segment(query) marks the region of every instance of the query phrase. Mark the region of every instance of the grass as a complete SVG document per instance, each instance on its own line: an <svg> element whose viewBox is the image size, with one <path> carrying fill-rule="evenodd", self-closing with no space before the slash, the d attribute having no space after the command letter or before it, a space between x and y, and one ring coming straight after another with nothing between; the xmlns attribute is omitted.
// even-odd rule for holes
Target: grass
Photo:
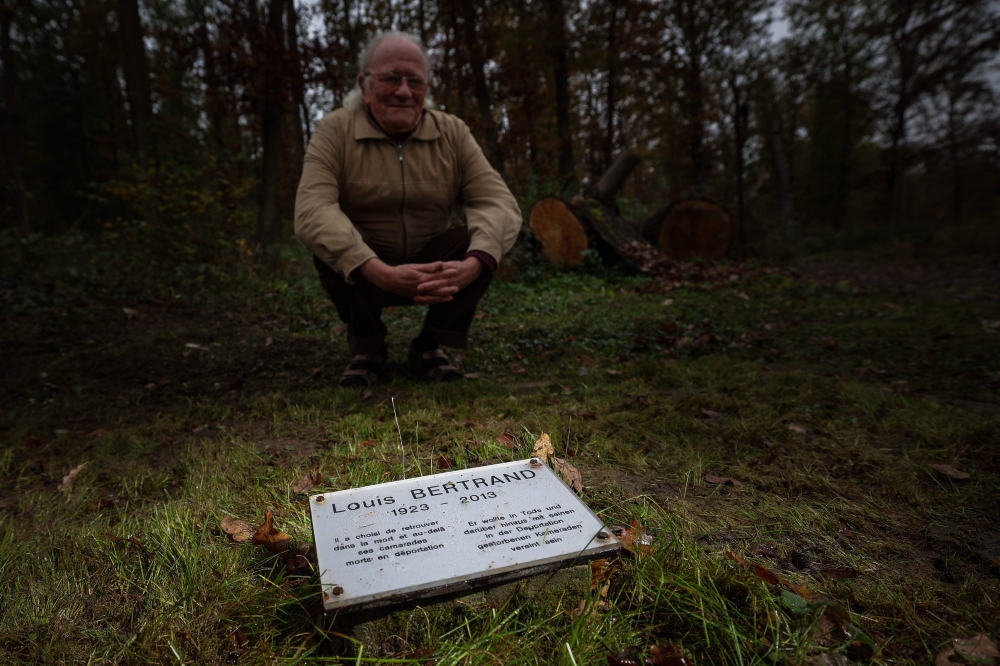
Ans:
<svg viewBox="0 0 1000 666"><path fill-rule="evenodd" d="M0 308L3 318L0 390L0 660L4 663L305 663L337 661L344 620L321 615L314 578L291 572L262 548L231 541L219 526L227 514L257 526L270 509L278 526L298 540L311 541L307 501L290 487L308 471L324 475L317 493L402 478L399 436L406 447L406 475L433 473L442 455L460 467L524 458L542 431L585 476L584 500L609 523L640 522L654 539L655 551L621 561L605 597L555 593L541 602L517 595L501 605L445 610L426 603L386 645L354 646L347 663L424 663L430 650L440 664L601 664L624 647L675 643L697 664L848 662L927 663L950 638L998 632L1000 545L998 516L1000 344L983 323L1000 320L1000 302L915 299L859 290L844 282L825 288L781 270L706 290L695 285L666 293L653 283L610 270L558 271L519 257L517 281L496 283L487 296L460 364L480 377L457 386L417 383L401 370L406 343L419 327L420 310L403 308L387 313L394 377L369 394L334 388L348 355L334 312L300 254L279 274L244 273L237 283L159 283L93 270L97 249L78 262L44 262L47 250L35 247L34 261L5 261ZM809 603L729 558L729 550L826 599ZM960 483L930 469L930 463L951 463L972 476ZM830 618L849 621L875 648L832 627ZM706 483L708 472L743 481L739 486ZM64 474L87 462L69 488L58 490ZM516 435L513 452L495 440L504 431ZM838 580L836 569L858 574Z"/></svg>

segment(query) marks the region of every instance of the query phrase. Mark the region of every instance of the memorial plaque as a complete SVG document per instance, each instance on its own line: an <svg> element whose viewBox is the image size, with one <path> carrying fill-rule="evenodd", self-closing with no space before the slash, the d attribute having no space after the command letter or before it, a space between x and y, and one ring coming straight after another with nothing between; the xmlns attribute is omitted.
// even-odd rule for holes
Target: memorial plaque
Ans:
<svg viewBox="0 0 1000 666"><path fill-rule="evenodd" d="M621 545L600 519L546 466L537 460L526 460L455 471L310 497L314 536L325 609L368 608L505 581L611 554Z"/></svg>

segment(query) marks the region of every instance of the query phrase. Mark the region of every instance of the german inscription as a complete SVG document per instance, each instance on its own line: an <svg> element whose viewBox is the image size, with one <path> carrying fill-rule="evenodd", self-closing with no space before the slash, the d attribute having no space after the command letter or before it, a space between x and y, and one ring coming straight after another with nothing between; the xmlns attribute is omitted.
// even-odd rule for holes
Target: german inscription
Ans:
<svg viewBox="0 0 1000 666"><path fill-rule="evenodd" d="M621 545L599 519L547 466L528 460L438 474L310 497L314 535L325 609L340 609L419 597L421 592L435 594L470 586L475 580L507 574L513 579L522 570L540 570L588 560L617 550Z"/></svg>

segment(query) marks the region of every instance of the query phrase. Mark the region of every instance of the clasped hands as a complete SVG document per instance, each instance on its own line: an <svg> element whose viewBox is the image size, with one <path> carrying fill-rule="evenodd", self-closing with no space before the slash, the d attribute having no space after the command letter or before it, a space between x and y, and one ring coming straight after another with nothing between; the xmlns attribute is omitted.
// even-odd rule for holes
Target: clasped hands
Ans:
<svg viewBox="0 0 1000 666"><path fill-rule="evenodd" d="M358 270L363 278L381 289L403 297L412 298L415 304L426 305L449 302L455 294L473 282L480 274L483 269L482 263L474 257L469 257L461 261L440 261L424 264L405 264L397 266L391 266L377 258L373 258L364 263Z"/></svg>

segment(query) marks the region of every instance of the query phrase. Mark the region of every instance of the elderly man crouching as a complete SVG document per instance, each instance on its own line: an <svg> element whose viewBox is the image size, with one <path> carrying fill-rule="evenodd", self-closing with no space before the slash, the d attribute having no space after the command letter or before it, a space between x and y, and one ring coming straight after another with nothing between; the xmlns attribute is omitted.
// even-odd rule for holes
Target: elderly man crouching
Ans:
<svg viewBox="0 0 1000 666"><path fill-rule="evenodd" d="M407 361L418 375L442 382L463 378L438 345L465 348L476 306L487 289L499 261L514 244L521 225L520 208L503 180L487 161L465 123L449 114L425 107L430 60L416 37L391 31L374 36L359 58L358 88L345 102L345 107L326 116L316 128L307 151L296 201L295 234L311 250L322 284L348 328L348 340L353 359L338 382L343 387L370 386L380 380L388 355L381 313L385 305L429 304L421 333L411 343ZM463 205L468 227L451 227L452 212Z"/></svg>

